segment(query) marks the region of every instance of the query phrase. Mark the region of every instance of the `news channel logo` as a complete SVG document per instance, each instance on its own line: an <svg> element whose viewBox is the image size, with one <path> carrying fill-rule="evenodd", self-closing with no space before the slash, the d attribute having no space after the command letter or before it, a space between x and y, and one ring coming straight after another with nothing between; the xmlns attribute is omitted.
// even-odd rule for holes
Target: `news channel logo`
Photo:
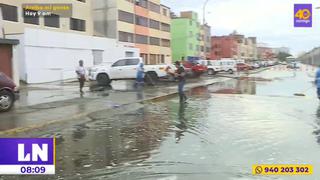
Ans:
<svg viewBox="0 0 320 180"><path fill-rule="evenodd" d="M0 175L19 175L21 174L26 175L42 175L55 174L55 138L0 138Z"/></svg>
<svg viewBox="0 0 320 180"><path fill-rule="evenodd" d="M294 4L294 27L312 27L312 4Z"/></svg>

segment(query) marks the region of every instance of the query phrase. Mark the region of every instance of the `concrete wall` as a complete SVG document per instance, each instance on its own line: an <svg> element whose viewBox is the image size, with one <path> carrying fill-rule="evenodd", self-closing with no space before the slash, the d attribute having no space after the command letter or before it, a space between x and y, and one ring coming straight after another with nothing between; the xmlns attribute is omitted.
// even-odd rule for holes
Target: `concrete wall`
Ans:
<svg viewBox="0 0 320 180"><path fill-rule="evenodd" d="M314 48L314 49L304 54L297 58L297 60L301 61L302 63L311 65L316 66L320 66L320 48Z"/></svg>
<svg viewBox="0 0 320 180"><path fill-rule="evenodd" d="M94 62L93 50L99 50L103 51L103 62L113 62L120 58L125 57L125 52L128 51L133 52L134 56L139 56L139 50L134 48L127 47L117 44L116 39L102 38L68 33L54 32L36 29L25 29L25 33L21 35L16 35L13 37L19 39L21 43L17 48L20 61L20 78L28 83L41 83L55 81L63 79L67 79L76 78L75 69L80 59L84 60L85 66L88 67L92 66Z"/></svg>

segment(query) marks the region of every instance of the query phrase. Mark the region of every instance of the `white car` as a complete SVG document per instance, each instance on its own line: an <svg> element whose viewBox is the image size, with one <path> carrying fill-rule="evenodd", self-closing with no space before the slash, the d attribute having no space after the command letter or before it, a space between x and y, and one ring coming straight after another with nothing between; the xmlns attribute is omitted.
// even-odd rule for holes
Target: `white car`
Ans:
<svg viewBox="0 0 320 180"><path fill-rule="evenodd" d="M200 60L200 63L205 66L207 66L208 70L207 71L208 75L214 75L219 72L221 71L221 66L219 61L215 60Z"/></svg>
<svg viewBox="0 0 320 180"><path fill-rule="evenodd" d="M143 59L140 57L129 57L131 58L126 58L120 59L113 63L101 64L102 65L93 66L89 71L89 79L91 80L95 80L97 81L99 85L108 85L110 84L112 80L135 79L137 74L137 65L143 62ZM144 65L145 79L146 79L148 83L150 83L154 84L158 79L166 76L167 74L166 69L166 65Z"/></svg>
<svg viewBox="0 0 320 180"><path fill-rule="evenodd" d="M218 60L219 63L220 61L220 65L221 71L228 72L230 74L232 74L237 71L237 66L236 68L237 62L238 61L231 59L224 59L222 60Z"/></svg>

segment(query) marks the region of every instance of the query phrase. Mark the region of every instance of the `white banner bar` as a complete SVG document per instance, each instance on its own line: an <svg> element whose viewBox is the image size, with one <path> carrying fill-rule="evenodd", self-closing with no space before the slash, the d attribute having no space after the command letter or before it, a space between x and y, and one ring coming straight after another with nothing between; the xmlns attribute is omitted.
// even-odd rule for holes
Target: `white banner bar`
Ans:
<svg viewBox="0 0 320 180"><path fill-rule="evenodd" d="M0 165L0 175L51 175L55 174L55 166L53 165Z"/></svg>

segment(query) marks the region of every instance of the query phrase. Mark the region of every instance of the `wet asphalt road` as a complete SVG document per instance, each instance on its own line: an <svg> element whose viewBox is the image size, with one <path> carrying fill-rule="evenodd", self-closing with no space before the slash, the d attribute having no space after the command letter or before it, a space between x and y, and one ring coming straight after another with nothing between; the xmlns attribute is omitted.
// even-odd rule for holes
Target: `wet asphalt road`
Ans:
<svg viewBox="0 0 320 180"><path fill-rule="evenodd" d="M37 137L49 137L55 135L57 139L57 174L53 176L28 177L24 176L7 176L0 179L114 179L118 180L135 179L183 180L187 179L215 179L219 180L248 179L319 179L320 168L320 106L315 94L315 88L312 84L313 78L313 72L308 70L296 71L277 68L244 78L233 79L206 87L195 88L186 93L189 97L188 103L180 104L177 97L168 100L143 104L137 103L91 114L87 119L79 119L79 123L64 126L40 132L33 132L28 136ZM314 176L252 176L251 171L252 164L312 164L314 168ZM306 97L296 97L293 93L305 93Z"/></svg>

